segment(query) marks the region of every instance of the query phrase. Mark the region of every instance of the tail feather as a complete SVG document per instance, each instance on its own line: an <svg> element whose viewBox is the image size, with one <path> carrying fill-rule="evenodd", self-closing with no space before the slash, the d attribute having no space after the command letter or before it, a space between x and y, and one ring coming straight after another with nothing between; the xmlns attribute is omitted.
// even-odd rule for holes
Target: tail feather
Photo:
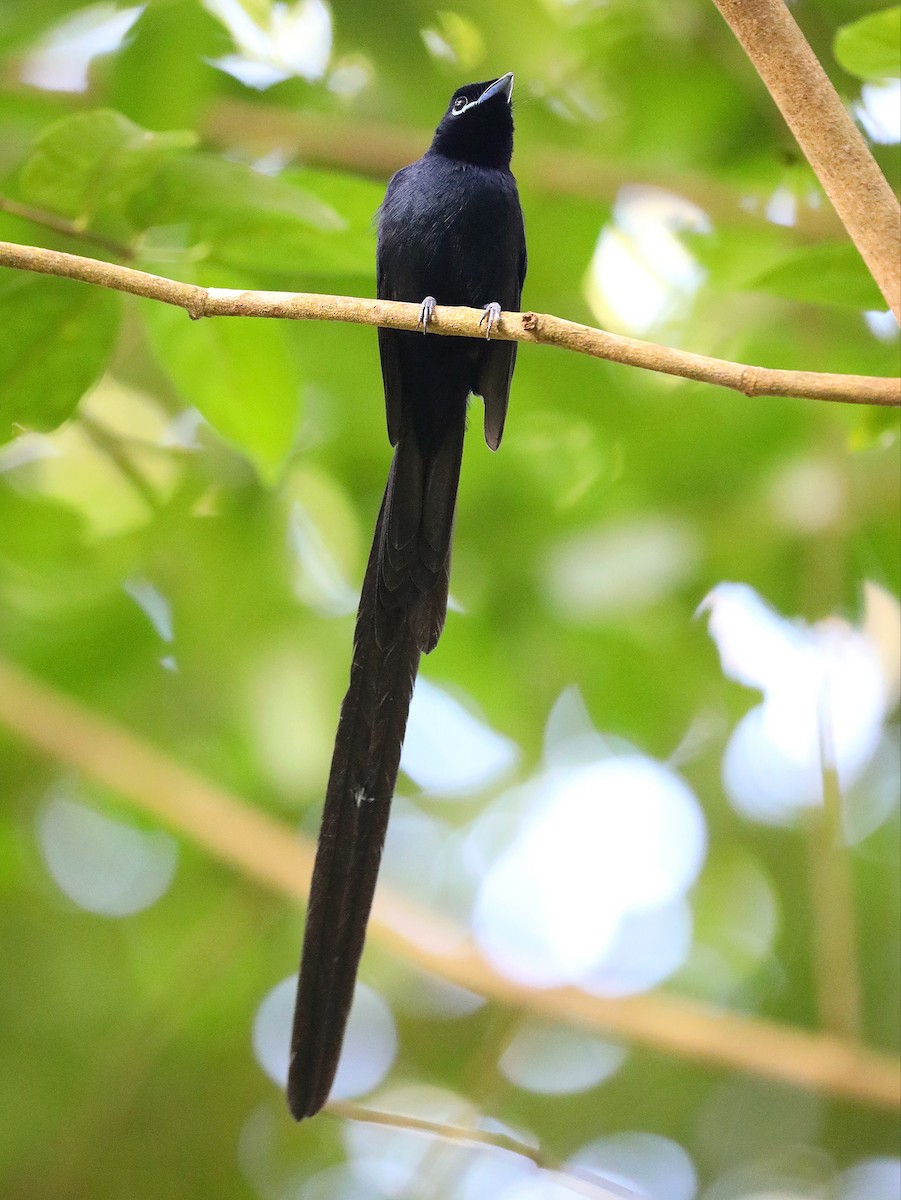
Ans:
<svg viewBox="0 0 901 1200"><path fill-rule="evenodd" d="M297 1120L316 1114L326 1101L336 1072L383 847L420 652L435 647L446 615L452 526L462 452L463 420L433 455L424 459L413 437L400 436L376 528L358 610L350 684L341 709L311 887L294 1018L288 1085L288 1105Z"/></svg>
<svg viewBox="0 0 901 1200"><path fill-rule="evenodd" d="M466 412L461 410L458 419L449 426L441 442L425 453L415 438L401 439L395 460L396 480L386 531L388 543L388 565L381 580L386 588L394 587L395 594L405 609L419 648L426 654L437 644L446 618L452 535L462 455ZM405 536L412 525L416 527L416 538L410 539Z"/></svg>
<svg viewBox="0 0 901 1200"><path fill-rule="evenodd" d="M379 867L419 653L402 613L395 609L391 645L384 651L374 640L374 624L380 539L385 513L384 502L363 587L357 622L350 684L342 706L312 880L295 1010L288 1083L288 1103L297 1120L316 1114L326 1101L334 1080Z"/></svg>

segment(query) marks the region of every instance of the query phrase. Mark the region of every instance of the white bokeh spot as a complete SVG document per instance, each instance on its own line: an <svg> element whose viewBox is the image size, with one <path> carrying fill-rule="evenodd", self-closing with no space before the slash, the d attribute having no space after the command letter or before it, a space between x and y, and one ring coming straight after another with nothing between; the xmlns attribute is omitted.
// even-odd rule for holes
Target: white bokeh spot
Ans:
<svg viewBox="0 0 901 1200"><path fill-rule="evenodd" d="M397 1049L397 1035L394 1021L386 1002L372 989L358 980L355 990L337 1073L330 1095L335 1100L352 1098L368 1093L381 1083L393 1064ZM253 1022L252 1043L256 1059L267 1075L282 1089L287 1085L290 1040L297 981L296 975L292 975L271 988L260 1004Z"/></svg>
<svg viewBox="0 0 901 1200"><path fill-rule="evenodd" d="M174 876L178 857L178 842L164 831L144 831L109 817L70 798L58 788L42 806L36 819L39 845L50 874L67 897L84 910L108 917L126 917L150 907L168 890Z"/></svg>
<svg viewBox="0 0 901 1200"><path fill-rule="evenodd" d="M699 611L710 613L709 630L718 648L725 675L763 693L763 701L742 718L729 741L723 760L723 777L727 792L736 809L750 818L772 824L789 823L802 809L821 804L824 766L835 767L843 794L847 795L877 753L883 738L883 722L893 697L895 668L890 660L897 642L898 604L888 594L870 584L866 593L868 608L879 612L875 632L836 618L810 625L781 617L747 584L721 583L705 598Z"/></svg>
<svg viewBox="0 0 901 1200"><path fill-rule="evenodd" d="M612 967L622 949L621 931L626 920L661 910L683 899L699 873L706 853L706 826L700 806L690 789L670 768L634 752L548 772L529 789L531 801L510 842L489 867L477 894L473 920L476 937L484 951L503 972L533 986L590 985L601 992L605 964Z"/></svg>

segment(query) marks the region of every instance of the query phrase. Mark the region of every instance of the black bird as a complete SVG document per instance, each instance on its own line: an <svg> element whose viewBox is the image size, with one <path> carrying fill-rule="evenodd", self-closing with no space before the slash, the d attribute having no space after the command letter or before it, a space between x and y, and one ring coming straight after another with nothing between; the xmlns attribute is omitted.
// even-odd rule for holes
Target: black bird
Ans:
<svg viewBox="0 0 901 1200"><path fill-rule="evenodd" d="M311 887L294 1018L287 1094L290 1110L297 1120L317 1113L327 1100L337 1067L375 887L419 658L437 645L446 617L451 541L469 393L483 396L485 441L496 450L502 437L517 343L489 339L501 310L518 310L526 266L524 228L516 184L509 167L513 148L512 73L495 80L471 84L455 92L424 157L393 175L378 214L377 289L379 298L420 303L420 333L378 329L389 438L395 449L363 585L358 612L349 687L341 709ZM425 337L436 304L482 307L485 338Z"/></svg>

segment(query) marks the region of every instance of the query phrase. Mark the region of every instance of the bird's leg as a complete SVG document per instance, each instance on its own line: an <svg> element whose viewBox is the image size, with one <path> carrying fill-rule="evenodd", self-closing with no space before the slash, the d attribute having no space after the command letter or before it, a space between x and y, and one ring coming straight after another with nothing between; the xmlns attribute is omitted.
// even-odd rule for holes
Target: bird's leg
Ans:
<svg viewBox="0 0 901 1200"><path fill-rule="evenodd" d="M433 316L436 305L436 299L432 296L426 296L421 303L418 321L418 326L421 327L423 334L427 333L428 326Z"/></svg>
<svg viewBox="0 0 901 1200"><path fill-rule="evenodd" d="M487 321L486 334L486 339L490 339L491 331L493 327L498 321L501 315L501 305L497 302L491 302L483 307L482 316L479 322L480 326Z"/></svg>

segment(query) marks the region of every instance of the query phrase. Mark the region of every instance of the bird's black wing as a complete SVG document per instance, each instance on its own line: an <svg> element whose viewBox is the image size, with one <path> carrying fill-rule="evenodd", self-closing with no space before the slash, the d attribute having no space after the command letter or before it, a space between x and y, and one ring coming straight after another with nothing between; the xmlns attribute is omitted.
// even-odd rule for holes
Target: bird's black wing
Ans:
<svg viewBox="0 0 901 1200"><path fill-rule="evenodd" d="M395 447L400 435L402 411L401 343L397 331L379 327L378 340L385 399L387 425L390 444ZM392 286L382 250L382 244L380 238L376 264L377 298L391 300L398 299ZM390 203L393 190L401 185L405 170L396 173L389 183L385 198L380 209L380 217Z"/></svg>
<svg viewBox="0 0 901 1200"><path fill-rule="evenodd" d="M389 439L392 446L396 446L400 433L401 409L401 378L400 355L398 346L397 331L379 327L378 332L378 339L385 396L386 415ZM383 299L388 298L379 291L379 298Z"/></svg>
<svg viewBox="0 0 901 1200"><path fill-rule="evenodd" d="M497 450L502 437L508 405L510 386L517 353L517 342L495 341L485 349L481 362L475 390L484 400L484 434L486 442L492 450ZM518 199L514 191L515 205L511 216L518 217L518 241L517 276L514 286L506 297L495 297L508 312L518 310L527 267L527 257L524 228Z"/></svg>
<svg viewBox="0 0 901 1200"><path fill-rule="evenodd" d="M515 363L517 348L517 342L495 342L485 353L479 374L477 388L484 401L484 431L485 441L492 450L497 450L502 437L508 405L510 385Z"/></svg>

